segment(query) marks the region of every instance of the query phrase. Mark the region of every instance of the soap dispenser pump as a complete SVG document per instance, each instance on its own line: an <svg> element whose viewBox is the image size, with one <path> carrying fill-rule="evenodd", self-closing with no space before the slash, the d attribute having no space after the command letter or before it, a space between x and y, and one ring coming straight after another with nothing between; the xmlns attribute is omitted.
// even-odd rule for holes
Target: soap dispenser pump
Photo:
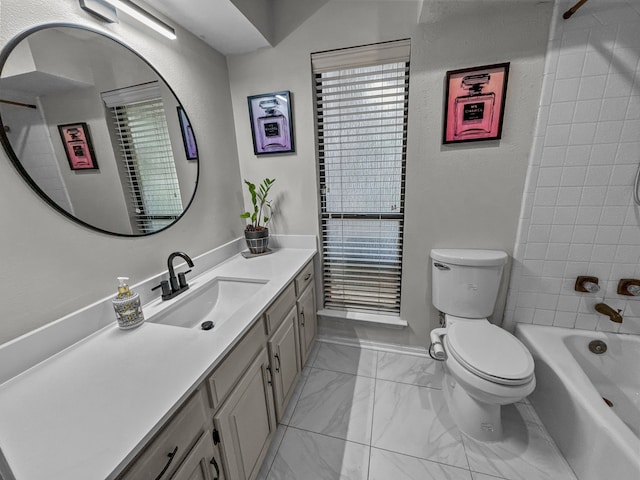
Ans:
<svg viewBox="0 0 640 480"><path fill-rule="evenodd" d="M112 301L118 323L120 329L131 329L141 325L144 321L144 317L141 306L139 294L132 292L126 282L129 277L117 277L119 282L118 290L118 294Z"/></svg>

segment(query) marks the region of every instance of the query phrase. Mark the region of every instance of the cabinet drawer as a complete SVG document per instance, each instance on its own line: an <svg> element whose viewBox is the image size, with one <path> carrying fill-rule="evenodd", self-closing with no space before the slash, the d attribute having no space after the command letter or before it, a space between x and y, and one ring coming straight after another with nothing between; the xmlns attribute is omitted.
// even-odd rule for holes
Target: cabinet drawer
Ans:
<svg viewBox="0 0 640 480"><path fill-rule="evenodd" d="M197 390L195 394L166 425L154 440L150 442L139 458L138 458L121 478L123 480L169 479L196 442L206 430L207 420L202 390Z"/></svg>
<svg viewBox="0 0 640 480"><path fill-rule="evenodd" d="M266 339L264 319L262 317L249 331L227 356L217 368L210 376L207 382L209 393L211 408L215 409L220 405L231 389L242 374L250 364L264 343Z"/></svg>
<svg viewBox="0 0 640 480"><path fill-rule="evenodd" d="M170 480L219 480L221 473L220 467L218 461L215 456L215 449L210 431L206 430L202 435L174 475Z"/></svg>
<svg viewBox="0 0 640 480"><path fill-rule="evenodd" d="M296 296L294 284L290 283L274 303L267 309L266 316L267 330L269 335L278 328L296 302Z"/></svg>
<svg viewBox="0 0 640 480"><path fill-rule="evenodd" d="M308 284L314 280L314 270L313 261L310 261L300 274L296 277L295 282L296 296L300 296Z"/></svg>

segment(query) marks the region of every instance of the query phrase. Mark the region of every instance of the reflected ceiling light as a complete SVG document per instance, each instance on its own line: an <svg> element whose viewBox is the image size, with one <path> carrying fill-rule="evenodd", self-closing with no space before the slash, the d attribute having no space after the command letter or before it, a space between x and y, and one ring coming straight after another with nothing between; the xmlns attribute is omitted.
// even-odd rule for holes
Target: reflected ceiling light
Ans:
<svg viewBox="0 0 640 480"><path fill-rule="evenodd" d="M128 0L103 0L105 1L114 7L143 23L152 29L170 39L173 40L177 38L174 29L151 14L142 8Z"/></svg>

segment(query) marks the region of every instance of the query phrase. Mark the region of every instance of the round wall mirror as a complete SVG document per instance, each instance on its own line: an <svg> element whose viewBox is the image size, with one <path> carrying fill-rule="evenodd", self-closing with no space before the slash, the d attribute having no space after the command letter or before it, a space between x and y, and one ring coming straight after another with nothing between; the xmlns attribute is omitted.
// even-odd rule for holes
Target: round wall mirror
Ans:
<svg viewBox="0 0 640 480"><path fill-rule="evenodd" d="M148 62L124 44L104 34L80 26L56 24L36 27L13 39L0 54L0 139L7 154L29 185L47 202L62 214L87 227L106 233L122 236L139 236L152 234L169 227L181 217L193 199L198 181L198 152L192 128L186 113L170 87Z"/></svg>

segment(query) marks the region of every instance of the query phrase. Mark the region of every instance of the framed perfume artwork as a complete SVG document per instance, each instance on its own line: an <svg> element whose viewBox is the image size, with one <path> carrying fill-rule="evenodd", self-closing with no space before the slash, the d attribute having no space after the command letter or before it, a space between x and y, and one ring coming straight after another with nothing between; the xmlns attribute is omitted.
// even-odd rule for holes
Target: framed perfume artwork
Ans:
<svg viewBox="0 0 640 480"><path fill-rule="evenodd" d="M509 69L509 63L498 64L448 71L446 75L446 87L443 144L501 139L503 119Z"/></svg>
<svg viewBox="0 0 640 480"><path fill-rule="evenodd" d="M249 96L248 103L254 150L255 155L262 155L295 152L291 110L291 96L289 90L280 92Z"/></svg>
<svg viewBox="0 0 640 480"><path fill-rule="evenodd" d="M182 137L187 159L188 160L198 160L198 152L194 134L188 118L182 106L177 106L177 112L181 129Z"/></svg>
<svg viewBox="0 0 640 480"><path fill-rule="evenodd" d="M60 134L67 158L71 170L95 170L99 168L93 148L87 123L80 122L79 123L58 125L58 129Z"/></svg>

